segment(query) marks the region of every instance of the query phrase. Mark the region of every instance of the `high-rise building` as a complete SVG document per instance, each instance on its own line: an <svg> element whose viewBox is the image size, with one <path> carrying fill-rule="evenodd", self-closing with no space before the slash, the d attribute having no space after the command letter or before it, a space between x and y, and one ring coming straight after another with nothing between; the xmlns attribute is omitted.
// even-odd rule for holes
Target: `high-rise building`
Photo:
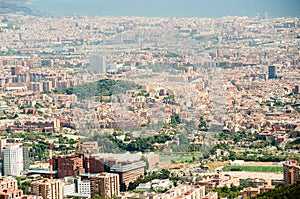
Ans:
<svg viewBox="0 0 300 199"><path fill-rule="evenodd" d="M87 173L100 173L105 171L105 170L104 166L105 168L104 160L96 157L85 157L84 166L86 170L84 171ZM88 162L89 164L89 169L88 166Z"/></svg>
<svg viewBox="0 0 300 199"><path fill-rule="evenodd" d="M298 182L300 182L300 163L295 160L290 160L292 161L289 161L284 164L283 163L284 177L285 184L294 184Z"/></svg>
<svg viewBox="0 0 300 199"><path fill-rule="evenodd" d="M6 146L7 142L7 138L3 136L1 136L0 139L0 154L2 154L2 151L5 146ZM2 159L2 156L1 157Z"/></svg>
<svg viewBox="0 0 300 199"><path fill-rule="evenodd" d="M275 66L269 66L268 69L268 79L276 79L277 77L277 67Z"/></svg>
<svg viewBox="0 0 300 199"><path fill-rule="evenodd" d="M77 193L81 196L85 196L89 197L91 196L90 181L91 180L81 180L81 179L79 176L76 181Z"/></svg>
<svg viewBox="0 0 300 199"><path fill-rule="evenodd" d="M106 66L105 57L99 56L92 56L90 59L90 66L89 68L91 72L96 73L106 73Z"/></svg>
<svg viewBox="0 0 300 199"><path fill-rule="evenodd" d="M97 195L103 198L111 198L115 196L118 196L120 191L119 188L119 176L118 174L106 173L101 173L101 174L94 176L90 177L90 181L91 197L97 196Z"/></svg>
<svg viewBox="0 0 300 199"><path fill-rule="evenodd" d="M42 196L43 198L44 199L63 199L63 194L62 181L54 179L43 179L43 180L31 182L31 193L38 196Z"/></svg>
<svg viewBox="0 0 300 199"><path fill-rule="evenodd" d="M29 169L30 164L29 149L28 147L23 147L23 170L26 171L24 170Z"/></svg>
<svg viewBox="0 0 300 199"><path fill-rule="evenodd" d="M23 166L23 148L19 145L21 144L9 144L11 145L6 145L2 151L2 162L3 174L6 175L20 175L22 172L24 167Z"/></svg>
<svg viewBox="0 0 300 199"><path fill-rule="evenodd" d="M294 94L299 94L300 92L299 86L300 87L299 85L295 85L294 89L293 90Z"/></svg>

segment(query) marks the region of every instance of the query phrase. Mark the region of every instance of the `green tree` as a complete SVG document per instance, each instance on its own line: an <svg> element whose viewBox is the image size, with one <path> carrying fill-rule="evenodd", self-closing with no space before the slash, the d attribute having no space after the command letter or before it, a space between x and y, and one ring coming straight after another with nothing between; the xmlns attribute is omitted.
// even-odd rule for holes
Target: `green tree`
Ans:
<svg viewBox="0 0 300 199"><path fill-rule="evenodd" d="M127 188L125 183L123 181L120 185L120 191L123 192L127 191Z"/></svg>

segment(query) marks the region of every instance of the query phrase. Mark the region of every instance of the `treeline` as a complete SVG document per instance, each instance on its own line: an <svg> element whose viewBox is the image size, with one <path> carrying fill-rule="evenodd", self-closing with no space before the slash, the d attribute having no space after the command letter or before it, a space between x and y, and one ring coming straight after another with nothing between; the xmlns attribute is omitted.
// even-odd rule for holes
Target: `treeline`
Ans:
<svg viewBox="0 0 300 199"><path fill-rule="evenodd" d="M269 162L278 162L285 161L289 159L291 158L287 156L283 154L284 155L277 155L267 154L263 154L263 156L258 156L258 154L254 154L249 156L250 155L243 154L239 154L231 151L229 156L228 159L233 161L236 160L242 160L240 159L247 161L252 161Z"/></svg>
<svg viewBox="0 0 300 199"><path fill-rule="evenodd" d="M270 191L259 194L256 196L251 198L254 199L271 199L269 198L276 199L299 199L300 197L300 183L297 184L281 185Z"/></svg>
<svg viewBox="0 0 300 199"><path fill-rule="evenodd" d="M233 183L230 187L230 188L225 185L225 186L217 188L215 188L211 191L217 192L219 196L224 196L228 198L229 199L237 198L240 194L240 191L244 189L242 188L249 187L247 186L234 186Z"/></svg>
<svg viewBox="0 0 300 199"><path fill-rule="evenodd" d="M111 96L115 94L125 93L126 91L131 90L141 89L141 86L133 82L120 80L106 79L102 79L100 80L95 82L85 83L81 85L69 87L61 91L56 91L63 94L69 94L67 95L75 94L78 98L79 100L88 99L95 97L96 97L101 101L109 101L111 100Z"/></svg>
<svg viewBox="0 0 300 199"><path fill-rule="evenodd" d="M144 176L145 177L140 177L134 182L130 182L127 188L127 190L133 190L137 188L140 183L145 183L155 179L168 179L168 178L176 184L178 180L178 178L173 176L171 176L171 172L167 169L163 169L159 172L151 172ZM125 191L124 189L120 191Z"/></svg>
<svg viewBox="0 0 300 199"><path fill-rule="evenodd" d="M115 136L111 135L107 135L110 141L114 142L120 149L127 151L134 152L139 151L143 152L152 151L154 150L153 144L156 143L164 143L167 141L173 140L171 136L164 133L159 133L161 134L156 134L158 135L144 137L130 138L130 142L128 139L129 142L123 142L117 139L116 138Z"/></svg>

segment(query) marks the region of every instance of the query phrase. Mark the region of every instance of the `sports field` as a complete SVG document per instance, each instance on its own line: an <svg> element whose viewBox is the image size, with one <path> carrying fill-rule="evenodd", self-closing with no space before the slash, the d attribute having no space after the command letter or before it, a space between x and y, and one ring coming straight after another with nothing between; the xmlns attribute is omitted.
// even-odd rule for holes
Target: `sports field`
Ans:
<svg viewBox="0 0 300 199"><path fill-rule="evenodd" d="M283 167L281 166L226 166L221 170L226 171L240 171L257 172L283 172Z"/></svg>

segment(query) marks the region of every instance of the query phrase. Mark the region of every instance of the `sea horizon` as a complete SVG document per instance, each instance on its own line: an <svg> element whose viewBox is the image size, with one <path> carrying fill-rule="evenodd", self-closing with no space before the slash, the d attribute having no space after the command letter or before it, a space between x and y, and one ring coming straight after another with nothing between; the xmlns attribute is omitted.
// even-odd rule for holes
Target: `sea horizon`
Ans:
<svg viewBox="0 0 300 199"><path fill-rule="evenodd" d="M109 16L118 17L125 16L148 17L163 17L194 18L218 18L226 16L246 16L251 18L256 17L258 13L262 17L278 18L285 17L300 17L300 2L297 0L288 0L284 1L280 0L226 0L213 0L209 1L201 0L171 0L154 0L148 1L144 0L50 0L32 0L30 6L35 9L48 14L67 16L81 15L92 16Z"/></svg>

